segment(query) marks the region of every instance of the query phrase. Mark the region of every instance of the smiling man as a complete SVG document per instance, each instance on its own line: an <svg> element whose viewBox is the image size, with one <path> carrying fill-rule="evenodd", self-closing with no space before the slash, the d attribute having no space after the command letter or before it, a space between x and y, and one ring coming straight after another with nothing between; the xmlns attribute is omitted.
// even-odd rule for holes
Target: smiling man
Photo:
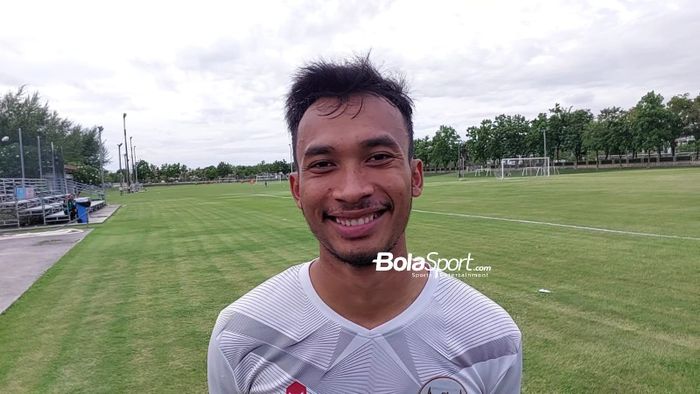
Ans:
<svg viewBox="0 0 700 394"><path fill-rule="evenodd" d="M287 121L292 136L297 172L290 177L290 190L310 229L319 242L319 257L290 268L257 287L222 311L213 330L208 354L208 378L210 393L412 393L517 393L520 389L522 362L521 333L508 314L498 305L459 280L435 271L422 276L410 271L377 271L375 260L381 251L404 258L408 255L405 234L413 198L421 195L423 186L422 162L413 158L412 102L402 81L383 77L365 57L344 63L316 62L299 70L287 99Z"/></svg>

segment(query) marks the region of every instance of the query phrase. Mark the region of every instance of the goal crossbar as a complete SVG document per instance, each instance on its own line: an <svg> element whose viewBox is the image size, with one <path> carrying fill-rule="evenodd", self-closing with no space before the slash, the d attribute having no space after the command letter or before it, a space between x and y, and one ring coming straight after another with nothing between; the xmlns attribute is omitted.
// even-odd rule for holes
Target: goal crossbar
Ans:
<svg viewBox="0 0 700 394"><path fill-rule="evenodd" d="M551 176L551 166L549 157L514 157L512 158L503 158L501 161L500 172L494 175L502 179L509 176L519 176L523 177L528 176Z"/></svg>

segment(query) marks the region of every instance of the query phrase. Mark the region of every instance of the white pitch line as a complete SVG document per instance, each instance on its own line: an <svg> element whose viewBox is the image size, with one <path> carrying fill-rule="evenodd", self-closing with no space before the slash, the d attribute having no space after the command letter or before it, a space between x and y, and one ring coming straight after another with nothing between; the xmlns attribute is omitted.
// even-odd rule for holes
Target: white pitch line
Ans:
<svg viewBox="0 0 700 394"><path fill-rule="evenodd" d="M546 222L528 220L507 218L455 213L431 211L413 209L414 212L424 213L447 216L492 220L529 224L541 225L591 231L610 233L661 238L700 241L700 238L696 237L669 235L664 234L648 233L627 231L593 227Z"/></svg>

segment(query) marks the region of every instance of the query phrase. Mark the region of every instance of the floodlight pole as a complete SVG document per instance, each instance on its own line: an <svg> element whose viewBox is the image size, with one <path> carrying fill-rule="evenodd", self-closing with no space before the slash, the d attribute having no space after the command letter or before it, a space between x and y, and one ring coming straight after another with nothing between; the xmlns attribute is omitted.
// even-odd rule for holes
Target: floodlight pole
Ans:
<svg viewBox="0 0 700 394"><path fill-rule="evenodd" d="M41 156L41 140L39 135L37 135L37 147L38 157L39 171L40 179L43 179L42 163ZM45 209L44 198L42 197L40 198L42 210L42 216L43 224L46 225L46 213Z"/></svg>
<svg viewBox="0 0 700 394"><path fill-rule="evenodd" d="M546 132L546 128L547 127L543 128L544 148L544 156L546 161L547 169L547 176L550 176L550 166L549 159L547 153Z"/></svg>
<svg viewBox="0 0 700 394"><path fill-rule="evenodd" d="M136 150L134 144L132 140L133 136L129 136L129 143L131 146L131 170L134 171L134 185L138 185L139 183L139 174L137 169L136 168Z"/></svg>
<svg viewBox="0 0 700 394"><path fill-rule="evenodd" d="M122 171L121 149L121 146L124 144L119 142L118 147L119 169L120 177L120 186L122 189L123 191L124 179L124 174Z"/></svg>
<svg viewBox="0 0 700 394"><path fill-rule="evenodd" d="M54 193L58 189L57 184L56 174L55 167L55 153L54 146L53 142L51 142L52 162L52 169L53 183L52 190Z"/></svg>
<svg viewBox="0 0 700 394"><path fill-rule="evenodd" d="M129 192L131 191L131 183L129 167L128 154L128 145L126 135L125 119L127 115L126 113L123 113L123 117L124 137L124 143L126 155L125 158L126 180L128 193Z"/></svg>
<svg viewBox="0 0 700 394"><path fill-rule="evenodd" d="M19 143L19 147L21 170L21 184L24 191L25 185L25 173L24 160L23 145L22 136L22 132L21 128L18 128ZM26 193L26 191L23 192Z"/></svg>
<svg viewBox="0 0 700 394"><path fill-rule="evenodd" d="M100 144L99 146L100 152L100 170L101 182L101 186L104 191L104 173L103 164L104 160L103 151L103 147L102 134L103 128L104 127L100 126L98 127Z"/></svg>
<svg viewBox="0 0 700 394"><path fill-rule="evenodd" d="M293 171L293 164L294 162L293 155L292 151L293 152L291 143L289 144L290 154L290 175Z"/></svg>
<svg viewBox="0 0 700 394"><path fill-rule="evenodd" d="M64 189L65 194L68 194L68 188L66 176L65 171L65 163L64 159L65 157L63 149L63 146L60 147L61 151L61 156L63 167L62 171L63 175L63 179ZM75 191L74 189L72 194L75 193Z"/></svg>
<svg viewBox="0 0 700 394"><path fill-rule="evenodd" d="M138 162L136 159L135 153L136 147L134 144L132 147L132 157L134 164L135 181L138 186Z"/></svg>
<svg viewBox="0 0 700 394"><path fill-rule="evenodd" d="M37 135L37 147L38 155L39 169L39 173L40 179L43 179L42 161L41 152L41 140L39 135Z"/></svg>
<svg viewBox="0 0 700 394"><path fill-rule="evenodd" d="M129 169L132 173L132 177L133 175L135 164L133 152L133 145L132 136L129 136L129 146L127 152L127 157L130 153L131 155L131 166ZM131 179L136 179L134 178L133 178Z"/></svg>

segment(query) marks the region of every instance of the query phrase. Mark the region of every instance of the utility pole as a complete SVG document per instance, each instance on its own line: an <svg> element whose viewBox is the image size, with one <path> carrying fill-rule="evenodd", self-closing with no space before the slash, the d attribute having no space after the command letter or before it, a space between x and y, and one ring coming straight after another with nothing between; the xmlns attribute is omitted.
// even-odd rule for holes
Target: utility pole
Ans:
<svg viewBox="0 0 700 394"><path fill-rule="evenodd" d="M125 158L125 162L127 190L130 192L131 190L131 181L129 171L128 148L127 140L126 135L125 119L127 115L126 113L123 113L124 136L125 154L126 152Z"/></svg>
<svg viewBox="0 0 700 394"><path fill-rule="evenodd" d="M54 192L58 190L55 167L55 153L54 146L53 142L51 142L52 162L52 170L53 182L52 191Z"/></svg>
<svg viewBox="0 0 700 394"><path fill-rule="evenodd" d="M124 174L122 171L121 151L121 146L124 144L119 142L118 147L119 169L120 177L120 188L123 192L124 180Z"/></svg>
<svg viewBox="0 0 700 394"><path fill-rule="evenodd" d="M41 140L39 135L37 135L37 150L38 154L39 170L39 175L40 179L43 179L42 161L41 152Z"/></svg>
<svg viewBox="0 0 700 394"><path fill-rule="evenodd" d="M547 154L547 149L546 130L546 125L543 129L544 143L544 155L546 163L545 163L547 167L546 172L547 176L550 176L550 167L549 158Z"/></svg>
<svg viewBox="0 0 700 394"><path fill-rule="evenodd" d="M38 156L39 172L39 176L40 180L43 180L42 162L41 157L41 140L39 135L37 135L37 148ZM44 202L45 202L43 197L41 197L42 216L43 224L46 225L46 213L45 206ZM45 191L46 194L48 194L48 191Z"/></svg>
<svg viewBox="0 0 700 394"><path fill-rule="evenodd" d="M21 170L21 176L22 178L21 183L23 191L24 192L26 196L25 181L25 175L24 158L23 145L22 136L22 132L21 128L18 128L19 143L19 147Z"/></svg>
<svg viewBox="0 0 700 394"><path fill-rule="evenodd" d="M138 186L139 181L138 180L138 162L135 155L136 146L134 145L132 148L132 158L134 162L135 180L135 181Z"/></svg>
<svg viewBox="0 0 700 394"><path fill-rule="evenodd" d="M104 191L104 175L103 162L104 164L103 147L102 135L103 127L101 126L98 127L99 134L99 138L100 142L99 146L100 152L100 170L101 186Z"/></svg>
<svg viewBox="0 0 700 394"><path fill-rule="evenodd" d="M134 158L134 154L132 136L130 136L129 139L130 148L129 148L131 155L131 166L132 164L131 170L133 173L134 185L138 184L137 183L136 172L135 167L136 169L136 162ZM128 156L128 151L127 154Z"/></svg>

